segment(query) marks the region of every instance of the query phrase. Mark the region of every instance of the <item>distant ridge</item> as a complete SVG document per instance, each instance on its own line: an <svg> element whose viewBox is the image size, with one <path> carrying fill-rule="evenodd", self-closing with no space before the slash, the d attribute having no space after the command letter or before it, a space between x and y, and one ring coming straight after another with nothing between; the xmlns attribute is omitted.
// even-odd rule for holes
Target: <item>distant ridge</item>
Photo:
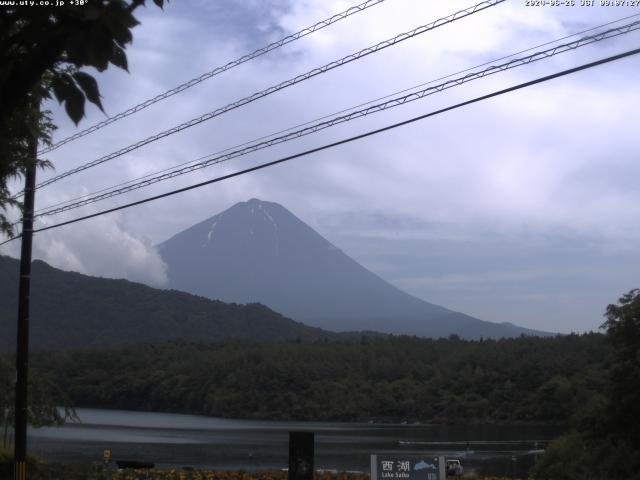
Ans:
<svg viewBox="0 0 640 480"><path fill-rule="evenodd" d="M267 341L333 339L338 335L292 321L260 304L241 305L227 304L182 292L156 289L130 281L99 278L56 269L41 261L34 261L32 268L32 283L30 337L32 349L58 349L162 342L178 339L205 341L217 341L233 338ZM0 255L0 351L15 350L16 333L18 270L19 261Z"/></svg>
<svg viewBox="0 0 640 480"><path fill-rule="evenodd" d="M159 252L168 266L168 275L171 288L224 301L241 303L260 302L287 316L320 328L337 331L377 331L387 333L439 337L455 334L463 338L498 337L511 337L523 334L540 335L545 334L508 323L487 322L425 301L405 293L360 265L279 204L254 199L236 204L226 210L177 234L158 246Z"/></svg>

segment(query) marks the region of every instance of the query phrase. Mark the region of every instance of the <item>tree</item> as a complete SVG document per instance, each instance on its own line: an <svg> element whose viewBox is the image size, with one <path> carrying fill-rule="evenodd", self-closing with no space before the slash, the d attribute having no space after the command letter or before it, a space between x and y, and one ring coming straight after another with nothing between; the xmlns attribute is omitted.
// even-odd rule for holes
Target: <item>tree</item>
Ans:
<svg viewBox="0 0 640 480"><path fill-rule="evenodd" d="M48 111L42 112L34 104L18 109L14 114L0 130L0 208L0 233L13 234L13 226L2 212L6 211L8 207L21 207L21 203L11 195L7 184L8 180L18 177L24 172L25 160L28 156L28 141L31 136L39 139L43 145L50 145L51 139L51 134L55 129ZM45 159L35 162L39 167L44 168L51 165Z"/></svg>
<svg viewBox="0 0 640 480"><path fill-rule="evenodd" d="M601 327L607 329L607 337L614 350L610 374L611 386L610 395L610 429L619 439L629 443L635 449L640 450L640 384L640 289L634 289L620 298L617 305L608 305L606 312L606 320Z"/></svg>
<svg viewBox="0 0 640 480"><path fill-rule="evenodd" d="M69 397L45 375L34 371L29 380L29 388L28 423L34 427L57 425L63 424L65 420L77 418ZM9 432L14 423L14 370L9 366L9 362L0 359L0 433L2 437L2 446L7 448L9 441Z"/></svg>
<svg viewBox="0 0 640 480"><path fill-rule="evenodd" d="M29 158L27 143L31 135L46 143L54 127L48 112L39 113L39 101L53 96L63 105L70 118L77 124L84 116L86 99L102 110L101 98L97 82L94 77L81 68L92 67L101 72L107 69L110 64L125 70L128 68L125 49L132 39L131 29L139 23L133 15L136 8L145 4L146 0L90 0L81 5L65 7L27 6L8 6L0 11L0 211L0 231L11 235L12 229L5 215L7 207L19 206L19 201L10 197L7 185L8 180L21 175ZM152 0L162 9L165 0ZM39 162L39 166L47 166L46 162Z"/></svg>
<svg viewBox="0 0 640 480"><path fill-rule="evenodd" d="M610 364L608 389L603 396L595 395L587 405L574 416L572 432L552 443L533 473L535 478L553 480L559 479L576 480L603 479L610 480L640 478L640 433L637 428L640 423L640 378L640 289L635 289L619 298L619 304L611 304L607 306L605 315L607 319L600 327L606 329L607 339L612 348Z"/></svg>

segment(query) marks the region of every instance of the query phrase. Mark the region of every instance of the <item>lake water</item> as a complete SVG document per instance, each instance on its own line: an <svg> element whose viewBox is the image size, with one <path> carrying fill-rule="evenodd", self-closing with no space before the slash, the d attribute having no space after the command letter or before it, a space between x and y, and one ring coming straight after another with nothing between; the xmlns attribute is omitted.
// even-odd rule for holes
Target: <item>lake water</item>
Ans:
<svg viewBox="0 0 640 480"><path fill-rule="evenodd" d="M288 431L315 431L315 463L317 469L369 471L370 454L375 453L415 453L442 454L454 458L460 458L467 471L472 469L484 474L507 475L522 474L533 464L536 454L530 451L543 449L549 441L562 433L558 428L550 427L404 425L320 422L295 422L235 420L186 415L77 408L80 423L68 423L62 427L29 429L29 450L50 461L61 462L93 462L101 460L103 449L111 448L113 460L135 460L152 462L161 467L175 467L190 466L198 468L251 470L271 468L286 468L288 464Z"/></svg>

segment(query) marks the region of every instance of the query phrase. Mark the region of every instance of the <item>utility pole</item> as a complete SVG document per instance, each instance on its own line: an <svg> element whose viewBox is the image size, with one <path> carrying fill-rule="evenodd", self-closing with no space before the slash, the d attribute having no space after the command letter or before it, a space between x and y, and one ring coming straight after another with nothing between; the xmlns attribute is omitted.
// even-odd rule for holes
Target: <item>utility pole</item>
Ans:
<svg viewBox="0 0 640 480"><path fill-rule="evenodd" d="M26 460L27 446L27 422L28 418L27 401L28 370L29 348L29 314L33 226L36 174L37 152L38 139L32 134L29 140L29 157L25 166L25 181L22 225L18 312L16 362L16 378L15 393L14 480L27 480L27 464Z"/></svg>

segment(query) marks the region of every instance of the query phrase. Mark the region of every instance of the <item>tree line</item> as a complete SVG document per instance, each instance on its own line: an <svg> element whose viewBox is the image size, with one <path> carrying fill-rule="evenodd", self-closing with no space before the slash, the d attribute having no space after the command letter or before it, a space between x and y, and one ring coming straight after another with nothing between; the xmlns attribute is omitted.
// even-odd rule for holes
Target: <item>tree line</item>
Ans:
<svg viewBox="0 0 640 480"><path fill-rule="evenodd" d="M54 383L67 393L77 406L200 414L221 417L263 419L436 422L441 423L567 423L573 411L603 390L611 351L602 334L592 334L549 338L523 337L512 339L467 341L454 337L436 340L411 337L361 337L357 340L335 342L323 341L258 342L235 340L219 343L172 342L107 349L85 349L72 351L41 353L34 356L33 364L46 371Z"/></svg>

